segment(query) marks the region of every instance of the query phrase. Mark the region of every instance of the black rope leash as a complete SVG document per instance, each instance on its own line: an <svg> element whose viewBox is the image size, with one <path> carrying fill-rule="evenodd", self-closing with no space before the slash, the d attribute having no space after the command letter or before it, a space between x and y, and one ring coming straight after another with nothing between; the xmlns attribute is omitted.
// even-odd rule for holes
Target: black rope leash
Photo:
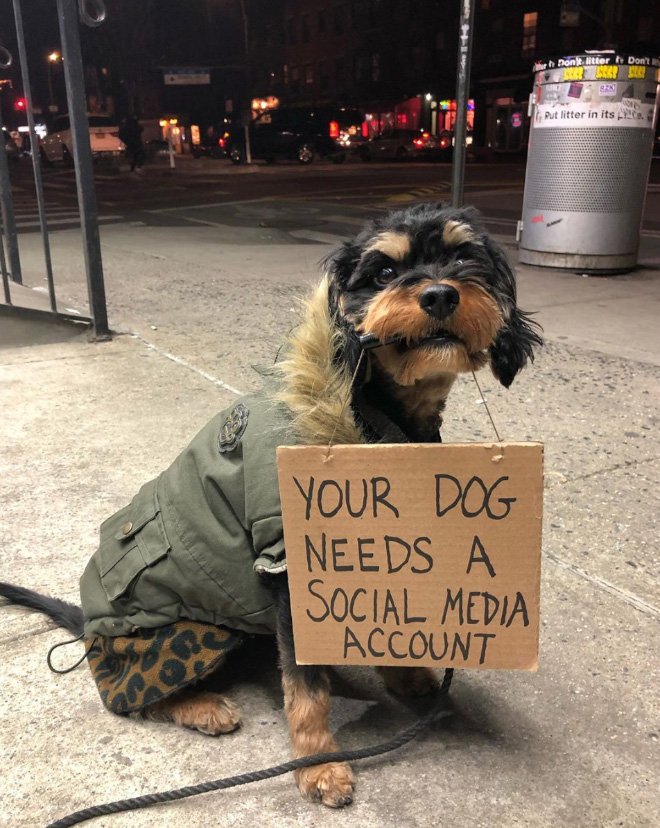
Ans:
<svg viewBox="0 0 660 828"><path fill-rule="evenodd" d="M380 755L396 750L412 740L434 721L452 715L451 711L445 708L446 698L450 688L453 676L453 668L445 669L443 681L437 693L438 699L432 710L412 725L387 742L375 746L352 750L324 753L303 757L265 769L173 790L140 796L91 807L76 812L50 824L45 828L69 828L95 817L144 808L163 802L170 802L201 794L243 785L282 775L298 769L333 762L355 761Z"/></svg>

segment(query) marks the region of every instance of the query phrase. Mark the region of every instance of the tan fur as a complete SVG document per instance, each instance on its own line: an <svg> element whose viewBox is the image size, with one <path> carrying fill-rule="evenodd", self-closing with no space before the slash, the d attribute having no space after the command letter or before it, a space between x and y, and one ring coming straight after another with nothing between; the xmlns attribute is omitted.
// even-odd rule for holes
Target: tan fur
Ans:
<svg viewBox="0 0 660 828"><path fill-rule="evenodd" d="M330 315L328 297L328 278L324 277L317 289L302 303L300 324L287 338L284 360L275 364L273 373L281 379L281 387L274 397L289 408L293 416L292 425L301 443L310 445L335 443L354 444L366 441L354 420L349 404L352 384L352 378L345 364L334 364L333 356L341 342L341 335Z"/></svg>
<svg viewBox="0 0 660 828"><path fill-rule="evenodd" d="M475 243L475 238L471 227L467 225L451 220L445 223L443 230L443 242L450 247L455 247L468 242Z"/></svg>
<svg viewBox="0 0 660 828"><path fill-rule="evenodd" d="M386 686L389 691L401 696L419 696L431 693L438 688L438 681L435 673L431 668L423 667L397 667L387 666L385 667L376 667L376 671L381 675Z"/></svg>
<svg viewBox="0 0 660 828"><path fill-rule="evenodd" d="M197 730L207 735L213 736L234 731L239 727L241 719L240 710L231 700L217 693L187 690L183 690L164 700L148 706L142 713L143 717L149 720L160 722L172 722L178 725Z"/></svg>
<svg viewBox="0 0 660 828"><path fill-rule="evenodd" d="M441 326L443 330L454 334L464 341L471 352L481 350L491 344L502 323L501 313L496 303L485 289L472 283L444 280L438 283L451 285L459 292L460 302L454 313L440 324L433 319L420 307L419 300L420 294L435 281L429 280L410 287L396 287L385 290L375 296L369 305L365 317L359 325L359 331L373 333L382 340L392 336L405 336L408 343L417 341L430 335Z"/></svg>
<svg viewBox="0 0 660 828"><path fill-rule="evenodd" d="M441 413L452 386L456 378L456 373L445 373L425 379L421 379L412 385L399 386L393 390L402 404L403 408L412 419L419 424L424 423L437 419L437 427L440 428L442 421Z"/></svg>
<svg viewBox="0 0 660 828"><path fill-rule="evenodd" d="M427 337L437 328L437 324L422 309L419 304L419 294L433 282L429 280L409 287L392 287L379 292L369 303L365 316L357 328L364 333L373 333L382 341L392 336L406 336L407 343Z"/></svg>
<svg viewBox="0 0 660 828"><path fill-rule="evenodd" d="M369 246L366 247L363 255L376 251L383 253L396 261L403 261L410 252L410 238L405 234L392 231L384 231L376 236Z"/></svg>
<svg viewBox="0 0 660 828"><path fill-rule="evenodd" d="M284 673L283 680L285 707L294 757L298 757L337 750L337 745L330 733L328 719L330 707L329 684L327 679L323 686L312 690L303 683L291 678ZM332 807L340 807L350 802L354 784L354 776L348 763L329 763L310 768L298 770L295 774L301 793L305 796L319 800Z"/></svg>

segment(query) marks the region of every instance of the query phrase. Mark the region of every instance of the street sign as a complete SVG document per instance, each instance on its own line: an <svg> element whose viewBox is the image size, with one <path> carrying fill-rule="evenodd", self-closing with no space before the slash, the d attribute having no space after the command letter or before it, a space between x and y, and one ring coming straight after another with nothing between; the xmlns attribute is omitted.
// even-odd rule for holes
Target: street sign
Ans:
<svg viewBox="0 0 660 828"><path fill-rule="evenodd" d="M165 85L210 85L210 68L174 67L163 68Z"/></svg>

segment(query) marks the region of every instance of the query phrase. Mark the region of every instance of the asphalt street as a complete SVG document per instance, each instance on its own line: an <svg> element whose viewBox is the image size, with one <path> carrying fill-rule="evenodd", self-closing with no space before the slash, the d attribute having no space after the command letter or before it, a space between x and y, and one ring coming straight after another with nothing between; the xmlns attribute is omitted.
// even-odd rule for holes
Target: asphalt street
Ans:
<svg viewBox="0 0 660 828"><path fill-rule="evenodd" d="M258 162L251 167L235 167L226 161L183 157L174 171L162 163L145 167L142 175L130 175L126 169L100 168L95 172L100 227L122 222L134 226L185 226L205 224L223 230L222 241L241 243L240 229L263 228L256 243L334 243L347 237L369 216L417 201L450 199L451 168L449 164L409 163L347 163L340 166L322 162L305 167L283 162L270 166ZM465 202L477 206L485 215L489 231L512 243L522 208L525 167L523 162L491 164L467 164ZM50 232L79 226L74 171L66 168L55 168L44 171L44 188ZM660 266L660 163L656 161L652 167L640 251L641 262ZM13 193L19 233L36 233L40 230L29 161L25 158L14 169Z"/></svg>
<svg viewBox="0 0 660 828"><path fill-rule="evenodd" d="M641 268L624 276L601 278L518 265L519 304L534 313L545 329L546 346L507 391L484 369L480 383L503 439L543 441L545 447L543 564L539 672L459 670L451 693L454 714L397 754L359 764L356 800L344 812L330 812L303 800L288 777L89 823L104 828L208 827L341 828L657 828L660 809L660 714L658 500L660 481L660 342L658 328L660 301L660 201L656 168L648 196ZM64 599L78 602L78 579L97 542L99 524L165 467L213 415L262 382L251 366L270 363L296 318L295 300L318 276L318 262L370 214L448 194L449 168L441 165L332 165L241 168L189 160L172 174L163 166L145 170L144 177L100 172L97 187L111 342L89 342L83 332L0 317L0 577ZM282 762L290 752L275 654L269 642L257 641L212 687L229 693L245 714L241 730L215 740L169 725L112 716L104 711L85 665L63 676L47 671L46 650L69 636L36 614L3 605L0 609L3 678L0 690L0 825L35 828L90 805L241 773ZM333 671L332 731L343 748L383 742L427 707L388 696L371 669L342 667ZM49 214L63 216L50 235L60 309L86 313L87 288L77 216L71 171L54 168L46 177ZM469 165L466 200L482 208L515 265L514 227L522 199L523 165ZM491 441L494 434L473 380L465 375L450 396L442 432L445 442ZM19 243L26 287L13 289L17 303L46 305L43 253L35 227L21 226ZM32 222L28 166L12 170L22 224ZM57 667L69 666L80 656L79 644L58 651Z"/></svg>

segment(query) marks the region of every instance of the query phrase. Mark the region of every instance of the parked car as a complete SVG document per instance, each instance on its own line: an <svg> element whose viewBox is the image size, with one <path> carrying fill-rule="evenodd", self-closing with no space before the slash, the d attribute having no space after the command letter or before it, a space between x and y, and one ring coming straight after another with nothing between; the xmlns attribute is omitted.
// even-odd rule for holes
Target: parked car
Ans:
<svg viewBox="0 0 660 828"><path fill-rule="evenodd" d="M311 163L317 157L328 158L337 164L343 162L348 155L366 143L367 127L360 112L354 109L326 107L309 107L271 110L263 112L249 126L251 156L271 163L280 158L296 159L303 164ZM234 125L223 137L227 155L233 163L239 164L245 161L245 143L244 126Z"/></svg>
<svg viewBox="0 0 660 828"><path fill-rule="evenodd" d="M5 148L9 159L13 161L19 161L23 152L18 146L8 131L3 126L3 133L5 141Z"/></svg>
<svg viewBox="0 0 660 828"><path fill-rule="evenodd" d="M110 117L103 115L88 115L88 121L92 154L95 159L110 159L117 158L123 154L125 147L119 138L119 127ZM69 116L65 115L57 118L46 136L41 142L40 155L46 164L57 162L72 163L72 136Z"/></svg>
<svg viewBox="0 0 660 828"><path fill-rule="evenodd" d="M451 155L451 138L449 134L443 134L435 136L421 130L393 129L376 136L361 148L360 155L364 161L391 159L401 161L416 158L441 159L445 156L448 160Z"/></svg>

